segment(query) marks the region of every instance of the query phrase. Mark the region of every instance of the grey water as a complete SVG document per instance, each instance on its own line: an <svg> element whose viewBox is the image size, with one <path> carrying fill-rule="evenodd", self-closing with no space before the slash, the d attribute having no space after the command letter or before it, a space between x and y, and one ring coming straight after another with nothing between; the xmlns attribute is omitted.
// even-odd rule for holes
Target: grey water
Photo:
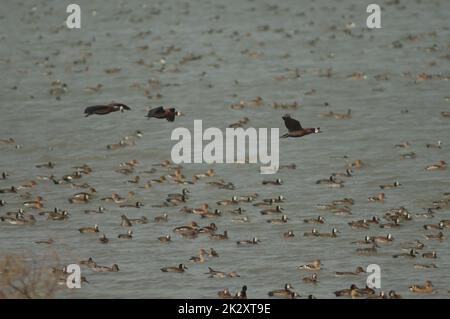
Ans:
<svg viewBox="0 0 450 319"><path fill-rule="evenodd" d="M249 298L266 298L268 291L281 288L289 281L302 296L312 294L318 298L334 298L333 292L356 284L364 287L366 277L338 278L333 273L377 263L381 268L381 291L394 290L406 298L448 298L450 286L450 242L426 240L423 225L450 218L448 207L438 211L433 219L414 218L397 229L383 229L373 226L367 230L350 229L348 221L383 215L388 209L403 206L413 213L420 213L450 190L449 170L426 171L425 166L450 159L449 120L440 114L450 109L450 1L380 1L382 29L367 29L366 3L359 1L237 0L225 1L77 1L81 8L81 29L67 29L65 1L3 1L0 5L0 139L15 138L16 145L0 145L0 171L7 171L10 176L0 182L0 188L20 185L41 175L63 176L72 172L72 166L88 164L94 171L80 179L98 190L92 203L72 205L67 200L81 190L40 180L29 191L33 197L41 194L47 211L56 207L68 210L70 217L67 221L48 221L33 210L37 223L23 226L0 223L0 257L19 253L39 261L57 254L61 266L92 257L99 265L119 264L119 273L96 273L82 267L82 274L90 281L79 289L65 290L57 297L82 298L215 298L219 290L228 287L233 293L247 284ZM186 178L213 168L216 175L190 186L189 208L206 203L216 209L216 201L258 192L258 200L283 194L288 200L281 204L290 220L284 225L270 225L252 204L242 204L251 223L235 224L228 212L214 221L180 213L179 207L155 208L170 193L179 192L184 186L169 181L146 189L125 182L135 175L126 176L113 171L123 162L137 160L136 172L143 182L170 173L159 166L154 174L142 173L163 160L170 159L172 130L177 127L193 128L193 119L202 119L204 127L224 128L245 116L250 119L246 127L280 128L280 134L286 131L281 116L288 112L306 127L320 127L323 132L296 139L280 139L280 164L296 163L296 170L281 169L276 175L260 175L258 164L183 164ZM192 220L204 225L215 221L221 233L228 229L230 240L216 242L203 235L191 240L177 236L171 230ZM375 256L359 256L352 241L392 232L395 241L381 247ZM316 184L316 180L328 177L358 158L365 164L339 189ZM415 239L425 243L424 251L437 251L437 260L392 258ZM316 209L315 205L346 197L356 200L350 216L338 216ZM84 107L114 101L130 105L131 111L84 118ZM132 190L145 205L141 208L122 208L99 200L116 192L123 196ZM173 105L185 114L172 122L144 118L149 107ZM335 227L340 231L337 238L309 238L302 235L313 228L302 220L320 215L326 217L326 225L315 226L323 233ZM136 218L145 215L151 222L133 227L134 238L128 242L116 236L127 231L120 226L121 214ZM303 283L302 277L311 275L296 268L319 258L323 264L317 285ZM140 129L144 135L132 146L110 151L105 147ZM21 209L23 200L16 194L0 194L8 204L0 207L0 215ZM367 198L380 192L379 184L391 184L398 179L403 186L387 191L385 203L368 203ZM200 265L187 261L201 249L212 247L221 255ZM110 240L108 245L99 244L96 235L79 234L78 228L97 224ZM239 278L225 279L207 278L208 266L218 270L239 272ZM410 293L408 286L432 281L435 293L427 295ZM235 183L236 190L220 190L205 182L220 179ZM323 112L344 113L352 109L352 119L336 120L319 116ZM67 84L67 90L58 98L50 93L54 80ZM187 264L186 273L162 273L159 268ZM260 237L260 245L239 248L235 241ZM102 205L107 209L104 214L84 214L84 210ZM439 268L416 270L413 264L434 262ZM263 186L263 179L282 178L281 186ZM273 108L273 103L298 103L298 109ZM169 216L168 223L154 224L153 218L166 212ZM162 245L156 238L171 233L172 243ZM56 163L53 171L34 166L49 161ZM293 229L295 239L284 241L281 234ZM400 154L413 151L417 158L400 160ZM36 245L34 241L53 238L53 245ZM410 141L410 149L394 148L395 144ZM427 148L426 143L443 142L440 149ZM86 88L102 84L99 92L88 92ZM356 71L365 74L363 80L350 77ZM245 107L235 110L229 106L244 101ZM249 102L261 96L261 106ZM422 72L432 77L420 81ZM121 68L111 75L104 70ZM323 76L331 68L331 77Z"/></svg>

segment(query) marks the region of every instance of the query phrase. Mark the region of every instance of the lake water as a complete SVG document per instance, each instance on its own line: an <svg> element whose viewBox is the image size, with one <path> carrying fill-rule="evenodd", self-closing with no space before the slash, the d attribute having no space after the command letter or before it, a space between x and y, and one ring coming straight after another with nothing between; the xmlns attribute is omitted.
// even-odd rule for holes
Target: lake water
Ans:
<svg viewBox="0 0 450 319"><path fill-rule="evenodd" d="M67 30L65 4L59 1L4 1L0 6L0 97L0 139L14 138L19 147L0 144L0 170L9 172L8 180L0 180L0 188L20 185L41 175L60 177L73 171L72 166L88 164L94 171L80 180L98 189L93 201L87 204L70 204L67 199L81 190L43 180L29 191L33 197L42 195L47 211L56 207L68 210L70 217L67 221L50 221L31 210L38 220L34 225L18 226L0 223L0 256L16 252L41 261L43 256L58 254L62 266L92 257L99 265L119 264L118 273L97 273L81 268L90 283L80 289L61 292L61 297L92 298L216 298L218 290L228 287L233 292L247 284L249 298L266 298L268 292L290 282L303 297L312 294L318 298L334 298L333 292L351 285L365 286L365 276L339 279L333 273L371 264L380 264L382 291L394 290L404 297L448 298L450 286L450 242L426 240L424 226L450 218L448 207L437 211L433 219L414 218L397 229L383 229L372 225L369 230L353 230L347 223L352 220L382 216L389 209L404 206L412 213L421 213L450 190L449 170L427 171L424 166L450 159L449 120L440 114L449 110L450 1L382 1L381 29L369 30L365 24L368 14L362 1L219 1L80 1L82 20L81 30ZM298 139L280 139L280 164L296 163L296 170L281 169L276 175L259 175L259 164L184 164L183 174L188 177L214 168L216 175L188 187L191 193L186 206L198 207L204 202L216 209L216 201L258 192L258 201L281 194L288 199L281 205L290 219L286 225L271 225L253 204L242 204L251 223L235 224L229 212L214 221L180 213L178 207L161 208L151 207L164 201L166 194L178 192L185 186L168 182L145 189L125 182L140 174L143 183L170 172L158 166L153 174L145 173L164 159L170 159L172 129L179 127L193 128L193 119L202 119L204 127L224 128L245 116L250 119L246 127L279 127L281 135L286 131L281 116L288 112L306 127L320 127L323 132ZM229 241L212 241L205 235L189 241L173 233L172 229L193 220L203 225L216 222L219 234L228 229ZM395 240L390 245L382 245L377 256L359 256L352 241L391 232ZM316 184L316 180L329 177L331 173L345 170L345 166L359 158L365 165L346 180L343 188L331 188ZM130 106L133 111L85 118L84 107L117 100ZM316 209L315 205L346 197L355 199L351 216L338 216ZM149 107L173 105L185 114L173 123L144 117ZM391 257L416 239L426 244L421 252L437 251L437 259ZM116 192L124 197L130 190L146 205L141 208L122 208L99 200ZM302 235L313 228L302 220L324 215L327 223L315 227L321 232L330 232L334 226L340 231L337 238L307 238ZM151 222L133 227L134 240L118 240L117 235L127 231L119 226L122 213L133 219L145 215ZM317 285L302 283L302 277L310 275L296 267L319 258L323 264ZM144 135L132 146L110 151L105 147L140 129ZM16 194L0 194L8 204L0 208L0 215L23 208L23 199ZM197 265L187 261L201 249L213 247L221 256ZM77 228L97 224L110 240L109 244L101 245L95 235L81 235ZM385 203L368 203L367 198L379 194L379 185L399 181L403 186L387 191ZM413 284L421 284L431 279L436 293L428 295L411 294L407 288ZM230 279L207 278L208 266L221 271L237 271L241 277ZM122 162L137 159L136 174L125 176L114 171ZM321 117L322 111L344 113L352 109L352 119L338 120ZM159 268L184 263L190 268L183 274L162 273ZM235 183L236 190L221 190L205 182L221 179ZM54 80L67 84L67 91L58 99L50 93ZM260 245L239 248L235 241L260 237ZM436 263L437 269L415 270L414 263ZM262 186L263 179L283 179L282 186ZM298 109L273 108L273 103L298 103ZM153 218L166 212L169 216L168 223L154 224ZM104 204L105 214L85 214L84 209L94 209ZM162 245L156 238L171 233L174 242ZM416 152L416 159L400 160L400 153ZM34 165L50 161L56 164L52 171ZM295 239L284 241L281 234L293 229ZM37 245L33 241L54 238L53 245ZM238 111L229 107L243 100L248 103ZM411 148L397 149L394 145L409 140ZM85 88L102 84L100 92L88 92ZM350 78L356 71L365 74L363 79ZM421 72L432 76L426 80L416 80ZM262 101L258 107L249 102L261 96ZM440 140L441 149L426 148ZM121 68L111 75L104 70Z"/></svg>

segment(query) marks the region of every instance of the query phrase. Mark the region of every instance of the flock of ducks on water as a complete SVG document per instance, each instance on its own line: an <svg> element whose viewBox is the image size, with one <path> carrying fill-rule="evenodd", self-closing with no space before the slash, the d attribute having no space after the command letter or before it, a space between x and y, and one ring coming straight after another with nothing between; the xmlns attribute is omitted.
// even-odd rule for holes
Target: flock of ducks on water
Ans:
<svg viewBox="0 0 450 319"><path fill-rule="evenodd" d="M7 170L0 173L0 225L27 226L46 221L67 222L71 219L70 209L52 208L43 194L35 196L36 188L43 184L78 190L67 199L68 206L85 205L84 214L104 214L113 210L134 209L145 212L141 217L131 217L124 214L117 217L117 224L123 228L123 232L106 235L100 225L87 225L73 230L80 236L86 236L96 243L106 245L113 241L131 241L142 225L167 223L174 214L181 214L187 221L154 238L157 243L163 245L171 244L174 236L194 240L200 236L208 237L212 246L221 241L234 241L237 247L264 245L264 237L235 238L232 230L221 229L219 221L228 215L235 224L253 223L252 213L261 214L267 224L288 226L292 219L298 218L283 208L287 198L277 193L276 188L285 183L279 178L263 180L261 187L273 189L273 196L262 198L256 193L236 195L230 198L210 199L198 207L189 207L190 186L201 183L224 190L234 191L236 187L232 182L217 178L214 169L188 177L184 175L183 168L166 160L145 171L136 171L140 164L136 159L118 164L114 171L124 177L127 186L134 189L125 194L112 193L105 197L99 196L100 191L83 181L83 177L94 173L96 169L86 164L75 166L61 177L49 173L59 164L51 162L36 164L36 168L45 173L19 185L8 183L15 176ZM411 260L415 269L425 270L438 268L439 244L448 239L446 233L450 225L450 219L445 219L443 212L449 209L450 193L446 192L439 199L432 201L422 212L414 212L404 207L387 208L383 215L359 219L353 217L352 207L356 201L352 198L343 198L315 205L316 210L324 213L314 217L301 219L312 228L300 235L293 229L280 230L280 241L333 240L350 231L379 229L381 234L357 238L351 242L355 254L364 256L377 255L396 240L395 231L420 222L424 233L418 233L414 241L402 244L402 248L391 258ZM186 53L177 63L174 54L182 49L173 45L162 48L160 61L155 63L141 59L134 62L135 66L160 74L179 72L181 67L198 60L215 59L210 67L219 68L224 59L214 50L207 54ZM160 271L167 276L183 274L196 264L202 265L214 258L220 258L219 252L211 248L200 248L195 256L186 255L177 265L161 265ZM367 169L366 160L349 161L348 165L326 178L317 180L315 184L333 188L344 188L347 179L356 178L355 171ZM400 294L392 290L387 293L352 283L333 293L338 297L394 299L402 298ZM285 69L272 79L278 83L311 75L335 80L337 73L333 68L319 69L301 69L296 67ZM80 40L71 45L81 49L81 58L65 63L64 70L71 73L84 73L89 71L89 64L92 54L89 49L96 41L94 37L90 42ZM235 43L251 40L254 33L272 32L277 36L289 39L299 34L300 30L289 31L283 28L274 28L266 24L257 27L255 32L232 32L225 36ZM137 91L150 100L156 101L162 99L160 87L180 85L153 78L144 83L133 82L129 88ZM319 258L296 267L302 275L300 282L305 285L320 285L324 266ZM179 188L177 193L170 193L162 202L151 205L138 197L137 192L154 188L162 184L172 184ZM303 128L299 121L287 114L281 117L288 131L281 138L297 138L322 132L319 127ZM84 116L89 117L133 110L129 105L113 102L84 108ZM389 192L405 186L398 181L391 181L367 196L367 205L379 205L389 200ZM365 37L365 33L359 33L354 24L350 23L344 26L330 25L327 30L330 41L342 35L357 40ZM409 44L438 37L436 31L409 35L390 44L389 48L395 50ZM160 107L149 109L146 117L172 121L183 114L172 107ZM56 72L52 59L61 55L61 50L56 50L48 56L39 58L36 65L43 74L51 79ZM416 84L426 81L450 79L449 75L405 72L399 76ZM291 283L280 283L280 287L267 292L267 296L282 298L302 298ZM94 272L120 272L119 264L99 265L90 257L77 263ZM106 146L111 151L134 146L137 140L144 136L141 130ZM324 271L353 282L366 274L365 268L358 264L353 270ZM72 88L66 83L54 79L47 93L58 100L65 98ZM267 104L261 96L229 104L231 110L243 110ZM247 299L247 284L234 293L228 287L217 292L217 297L227 299ZM204 274L209 278L241 278L236 270L219 270L209 267ZM257 50L244 49L240 53L245 59L264 59L263 48L269 45L259 40ZM423 283L409 285L411 293L426 294L437 292L431 281L427 280ZM319 114L323 119L352 120L353 112L349 109L345 112L327 111ZM274 110L296 110L303 105L297 101L276 101L271 104ZM413 146L407 141L393 146L405 151L398 156L402 160L414 160L418 155L409 149ZM162 38L151 31L140 31L133 35L138 40L145 39L157 44ZM26 22L53 14L54 7L25 15ZM426 171L447 172L447 163L443 160L424 166ZM342 217L344 222L340 228L328 227L326 214ZM129 17L133 24L160 15L160 9L152 8L143 18ZM14 138L2 138L0 143L2 153L9 145L21 148ZM345 76L348 80L363 81L369 77L359 70ZM56 267L51 271L64 282L68 275L66 267ZM85 88L88 94L98 94L107 88L99 83ZM247 116L228 125L233 128L243 127L251 121ZM265 11L281 16L284 9L277 5L269 5ZM375 81L389 81L394 75L387 72L374 75ZM425 144L426 149L438 152L445 146L441 142ZM305 43L313 51L324 38L314 38ZM35 245L54 245L57 239L36 239ZM148 210L159 208L166 211L152 218L145 216ZM120 66L102 70L109 76L122 73ZM217 24L205 34L220 34L226 32ZM438 46L426 46L419 49L426 52L439 52ZM115 17L127 16L130 12L120 7ZM296 170L296 164L284 164L279 169ZM137 52L146 52L150 47L144 45L136 47ZM189 2L181 6L185 15L189 15ZM304 96L315 96L318 92L312 87ZM446 119L450 117L450 111L441 111L440 116ZM62 27L51 30L56 34L66 29ZM14 59L5 59L1 63L12 64ZM20 91L21 87L15 84L10 90ZM208 72L201 72L201 81L207 77ZM19 207L11 207L11 202L20 202ZM306 12L299 12L298 16L306 19ZM289 58L289 53L284 53L279 59ZM90 283L86 277L82 276L82 283ZM445 60L450 59L448 54L438 58ZM436 65L437 61L430 61L430 67ZM219 21L220 15L209 19ZM334 58L333 52L324 60ZM310 298L316 297L310 294L301 294ZM31 57L32 51L24 53ZM109 32L104 36L111 37ZM187 267L185 263L194 265Z"/></svg>

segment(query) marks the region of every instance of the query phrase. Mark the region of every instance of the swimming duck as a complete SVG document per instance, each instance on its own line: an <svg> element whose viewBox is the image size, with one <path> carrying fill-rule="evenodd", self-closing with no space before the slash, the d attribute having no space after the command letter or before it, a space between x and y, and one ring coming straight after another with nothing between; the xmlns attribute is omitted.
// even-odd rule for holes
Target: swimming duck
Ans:
<svg viewBox="0 0 450 319"><path fill-rule="evenodd" d="M99 228L97 224L95 224L94 227L83 227L79 229L78 229L80 233L97 233L99 232Z"/></svg>
<svg viewBox="0 0 450 319"><path fill-rule="evenodd" d="M415 258L418 253L415 249L409 249L411 250L407 253L404 253L393 255L393 259L394 258L402 257Z"/></svg>
<svg viewBox="0 0 450 319"><path fill-rule="evenodd" d="M186 198L189 193L190 195L190 191L186 188L185 188L183 189L182 189L181 193L172 193L167 195L168 198L180 198L184 196Z"/></svg>
<svg viewBox="0 0 450 319"><path fill-rule="evenodd" d="M118 237L120 239L131 239L133 238L132 233L133 235L133 231L130 229L129 229L126 234L119 234Z"/></svg>
<svg viewBox="0 0 450 319"><path fill-rule="evenodd" d="M332 173L333 178L334 177L352 177L353 175L353 171L350 169L348 168L344 171L346 172L342 172Z"/></svg>
<svg viewBox="0 0 450 319"><path fill-rule="evenodd" d="M250 222L250 220L248 216L243 216L245 217L234 218L233 217L232 222L239 223L246 223Z"/></svg>
<svg viewBox="0 0 450 319"><path fill-rule="evenodd" d="M295 235L292 230L290 230L284 233L283 234L283 238L287 240L287 239L291 239L295 237Z"/></svg>
<svg viewBox="0 0 450 319"><path fill-rule="evenodd" d="M166 235L164 236L158 237L158 239L161 243L162 242L166 243L171 241L171 237L170 235Z"/></svg>
<svg viewBox="0 0 450 319"><path fill-rule="evenodd" d="M215 175L215 173L213 169L208 169L206 173L194 174L196 175L194 175L196 179L204 178L207 177L211 177Z"/></svg>
<svg viewBox="0 0 450 319"><path fill-rule="evenodd" d="M206 233L213 234L217 229L217 227L215 223L210 223L210 225L202 227L198 229L198 233Z"/></svg>
<svg viewBox="0 0 450 319"><path fill-rule="evenodd" d="M344 296L351 296L351 292L360 289L354 284L353 284L349 287L351 288L348 288L336 291L334 293L337 297Z"/></svg>
<svg viewBox="0 0 450 319"><path fill-rule="evenodd" d="M393 223L390 223L380 224L380 228L386 228L384 229L392 228L396 228L401 226L400 221L400 219L398 218L396 218Z"/></svg>
<svg viewBox="0 0 450 319"><path fill-rule="evenodd" d="M210 257L219 257L219 255L215 249L214 248L210 248L208 255Z"/></svg>
<svg viewBox="0 0 450 319"><path fill-rule="evenodd" d="M368 200L370 202L383 202L385 199L385 194L383 193L379 193L378 196L374 197L369 197Z"/></svg>
<svg viewBox="0 0 450 319"><path fill-rule="evenodd" d="M233 196L231 200L223 200L216 202L218 206L219 205L234 205L239 204L239 200L238 200L237 196Z"/></svg>
<svg viewBox="0 0 450 319"><path fill-rule="evenodd" d="M165 119L170 122L172 122L175 120L175 116L179 116L184 115L180 112L176 111L176 109L174 108L170 108L166 109L162 106L155 108L149 110L146 116L148 119L153 118L161 119Z"/></svg>
<svg viewBox="0 0 450 319"><path fill-rule="evenodd" d="M239 208L229 211L228 212L235 215L240 215L246 211L246 210L240 207L237 207Z"/></svg>
<svg viewBox="0 0 450 319"><path fill-rule="evenodd" d="M446 162L442 160L437 163L438 164L429 165L424 168L427 170L442 170L446 168Z"/></svg>
<svg viewBox="0 0 450 319"><path fill-rule="evenodd" d="M373 242L373 241L370 236L366 236L365 235L364 240L353 241L352 244L363 245L368 244L372 244Z"/></svg>
<svg viewBox="0 0 450 319"><path fill-rule="evenodd" d="M334 205L354 205L355 201L351 198L342 198L344 199L336 200L332 201L331 204Z"/></svg>
<svg viewBox="0 0 450 319"><path fill-rule="evenodd" d="M313 228L310 232L306 232L304 233L304 237L318 237L319 235L319 233L317 229L315 228Z"/></svg>
<svg viewBox="0 0 450 319"><path fill-rule="evenodd" d="M372 255L377 253L377 247L379 247L375 244L377 243L373 243L373 245L371 247L357 248L356 251L358 255Z"/></svg>
<svg viewBox="0 0 450 319"><path fill-rule="evenodd" d="M352 221L348 222L348 224L351 228L356 229L369 229L370 225L368 224L366 219L362 219L364 220L360 220Z"/></svg>
<svg viewBox="0 0 450 319"><path fill-rule="evenodd" d="M442 143L440 140L436 143L438 144L428 144L430 143L426 144L427 149L428 148L441 149L442 147Z"/></svg>
<svg viewBox="0 0 450 319"><path fill-rule="evenodd" d="M131 110L131 108L124 104L120 103L109 103L111 104L103 105L97 105L88 107L84 110L85 116L86 117L96 114L99 115L103 115L118 111L124 112L124 110Z"/></svg>
<svg viewBox="0 0 450 319"><path fill-rule="evenodd" d="M69 218L69 216L68 212L64 210L65 211L57 212L59 211L49 212L47 216L48 221L49 220L60 221L65 220Z"/></svg>
<svg viewBox="0 0 450 319"><path fill-rule="evenodd" d="M235 299L247 299L247 287L248 286L244 285L241 290L237 293L236 294L234 298Z"/></svg>
<svg viewBox="0 0 450 319"><path fill-rule="evenodd" d="M290 219L286 216L288 215L283 214L280 219L273 219L267 220L267 223L276 224L282 224L287 223L288 219Z"/></svg>
<svg viewBox="0 0 450 319"><path fill-rule="evenodd" d="M146 206L141 202L138 201L133 204L122 204L118 206L121 208L140 208L144 206Z"/></svg>
<svg viewBox="0 0 450 319"><path fill-rule="evenodd" d="M43 207L43 202L42 204L43 198L41 196L37 196L35 200L31 201L27 201L23 202L23 205L26 207L37 209L39 209Z"/></svg>
<svg viewBox="0 0 450 319"><path fill-rule="evenodd" d="M425 227L423 228L427 230L436 229L444 229L445 226L443 222L441 220L437 225L431 224L427 224L422 227Z"/></svg>
<svg viewBox="0 0 450 319"><path fill-rule="evenodd" d="M93 261L92 257L89 257L88 260L83 260L79 262L80 265L84 265L90 268L92 268L98 265Z"/></svg>
<svg viewBox="0 0 450 319"><path fill-rule="evenodd" d="M121 215L121 227L132 227L132 224L130 220L125 215Z"/></svg>
<svg viewBox="0 0 450 319"><path fill-rule="evenodd" d="M327 179L321 179L316 181L316 184L325 185L335 188L340 188L344 186L344 182L340 180L338 180L333 176L331 176Z"/></svg>
<svg viewBox="0 0 450 319"><path fill-rule="evenodd" d="M34 166L37 168L47 168L52 169L54 168L54 164L51 162L47 162L49 163L38 164Z"/></svg>
<svg viewBox="0 0 450 319"><path fill-rule="evenodd" d="M339 233L339 231L335 228L333 228L331 232L332 233L317 233L317 236L320 237L336 238L337 237L337 233Z"/></svg>
<svg viewBox="0 0 450 319"><path fill-rule="evenodd" d="M95 265L92 269L93 271L98 272L118 272L119 270L119 268L117 264L113 264L111 267Z"/></svg>
<svg viewBox="0 0 450 319"><path fill-rule="evenodd" d="M436 251L431 251L433 252L426 252L422 254L423 259L424 258L428 258L433 259L437 258L437 254Z"/></svg>
<svg viewBox="0 0 450 319"><path fill-rule="evenodd" d="M263 180L262 183L264 185L282 185L283 183L283 181L282 180L278 178L279 179L273 180Z"/></svg>
<svg viewBox="0 0 450 319"><path fill-rule="evenodd" d="M414 264L414 268L417 269L424 269L439 268L433 263L429 264Z"/></svg>
<svg viewBox="0 0 450 319"><path fill-rule="evenodd" d="M310 276L312 277L306 277L302 278L302 281L305 283L309 283L316 284L318 281L318 277L316 273L315 273Z"/></svg>
<svg viewBox="0 0 450 319"><path fill-rule="evenodd" d="M321 133L320 128L302 128L302 127L299 121L294 119L288 114L287 114L282 117L284 121L285 125L289 132L281 136L281 138L294 137L296 138L315 133Z"/></svg>
<svg viewBox="0 0 450 319"><path fill-rule="evenodd" d="M271 291L268 294L268 296L274 297L291 298L291 295L293 291L290 289L294 289L294 288L290 283L286 283L284 287L284 289L279 289Z"/></svg>
<svg viewBox="0 0 450 319"><path fill-rule="evenodd" d="M362 273L366 273L366 272L363 267L359 266L358 266L354 272L336 272L335 275L338 276L358 276Z"/></svg>
<svg viewBox="0 0 450 319"><path fill-rule="evenodd" d="M315 218L305 219L304 218L304 223L313 224L324 224L325 222L325 218L321 216L319 216Z"/></svg>
<svg viewBox="0 0 450 319"><path fill-rule="evenodd" d="M209 272L205 274L209 274L209 278L231 278L240 277L240 275L236 272L229 272L217 271L213 269L210 267L208 267L209 271Z"/></svg>
<svg viewBox="0 0 450 319"><path fill-rule="evenodd" d="M393 290L391 290L388 294L389 299L402 299L402 296L397 293Z"/></svg>
<svg viewBox="0 0 450 319"><path fill-rule="evenodd" d="M10 138L6 139L0 139L0 145L5 144L12 144L16 143L14 139L13 138Z"/></svg>
<svg viewBox="0 0 450 319"><path fill-rule="evenodd" d="M233 299L233 295L230 292L228 288L224 288L226 289L221 290L217 293L218 297L222 299Z"/></svg>
<svg viewBox="0 0 450 319"><path fill-rule="evenodd" d="M101 237L99 238L99 242L103 244L107 244L109 241L109 240L104 233L103 233Z"/></svg>
<svg viewBox="0 0 450 319"><path fill-rule="evenodd" d="M172 230L177 233L181 233L187 231L197 231L198 227L199 228L198 224L194 221L191 221L189 225L185 225L177 227L176 227Z"/></svg>
<svg viewBox="0 0 450 319"><path fill-rule="evenodd" d="M8 176L9 176L7 172L2 172L0 176L1 181L2 180L6 180Z"/></svg>
<svg viewBox="0 0 450 319"><path fill-rule="evenodd" d="M378 186L382 189L391 189L401 186L401 184L397 181L396 181L392 184L387 184Z"/></svg>
<svg viewBox="0 0 450 319"><path fill-rule="evenodd" d="M148 218L144 216L140 216L142 217L140 218L129 219L129 220L132 225L139 224L147 224L148 222Z"/></svg>
<svg viewBox="0 0 450 319"><path fill-rule="evenodd" d="M270 203L280 203L285 201L286 199L287 198L282 195L279 195L279 196L272 198L267 199L263 199L263 202Z"/></svg>
<svg viewBox="0 0 450 319"><path fill-rule="evenodd" d="M164 272L168 272L181 273L185 272L186 268L187 270L188 268L182 264L178 264L180 265L176 267L165 267L161 268L161 271Z"/></svg>
<svg viewBox="0 0 450 319"><path fill-rule="evenodd" d="M256 237L255 237L250 240L243 240L237 241L237 245L255 245L260 243L261 241Z"/></svg>
<svg viewBox="0 0 450 319"><path fill-rule="evenodd" d="M262 210L259 212L263 215L272 214L281 213L285 210L283 208L277 205L276 207L263 210Z"/></svg>
<svg viewBox="0 0 450 319"><path fill-rule="evenodd" d="M212 234L208 237L211 239L216 240L228 240L228 234L226 230L225 230L223 234Z"/></svg>
<svg viewBox="0 0 450 319"><path fill-rule="evenodd" d="M205 256L208 254L206 250L204 249L200 249L199 254L198 256L193 256L188 260L197 263L204 263L206 261Z"/></svg>
<svg viewBox="0 0 450 319"><path fill-rule="evenodd" d="M103 206L99 206L98 209L94 210L87 210L83 211L87 214L92 213L103 213L105 212L105 208Z"/></svg>
<svg viewBox="0 0 450 319"><path fill-rule="evenodd" d="M393 147L403 148L407 148L411 146L411 144L407 141L399 144L397 144Z"/></svg>
<svg viewBox="0 0 450 319"><path fill-rule="evenodd" d="M441 241L445 239L445 238L442 232L437 233L439 234L429 234L425 235L426 239L431 240L439 240Z"/></svg>
<svg viewBox="0 0 450 319"><path fill-rule="evenodd" d="M298 269L303 270L313 271L317 271L321 269L321 261L318 259L313 261L311 262L313 263L301 265L297 267Z"/></svg>
<svg viewBox="0 0 450 319"><path fill-rule="evenodd" d="M379 243L389 243L393 241L394 239L392 235L392 234L389 233L388 235L384 236L374 236L370 238L372 241L378 244Z"/></svg>
<svg viewBox="0 0 450 319"><path fill-rule="evenodd" d="M168 217L167 213L164 213L164 214L160 216L156 216L154 219L154 222L159 223L167 222L168 221Z"/></svg>
<svg viewBox="0 0 450 319"><path fill-rule="evenodd" d="M432 281L426 281L424 285L413 285L409 287L409 289L411 292L418 293L432 293L433 291L433 286L431 282Z"/></svg>
<svg viewBox="0 0 450 319"><path fill-rule="evenodd" d="M90 200L90 195L89 195L85 193L82 193L69 199L69 202L73 204L84 204L89 202Z"/></svg>

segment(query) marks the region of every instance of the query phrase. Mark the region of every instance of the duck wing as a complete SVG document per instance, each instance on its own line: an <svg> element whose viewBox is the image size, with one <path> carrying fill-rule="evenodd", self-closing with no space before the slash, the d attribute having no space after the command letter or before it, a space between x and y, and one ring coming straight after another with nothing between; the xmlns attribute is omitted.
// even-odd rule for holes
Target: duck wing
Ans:
<svg viewBox="0 0 450 319"><path fill-rule="evenodd" d="M164 118L165 116L165 111L163 107L161 106L156 108L155 108L148 111L147 117L149 118L153 117L158 118Z"/></svg>
<svg viewBox="0 0 450 319"><path fill-rule="evenodd" d="M95 106L90 106L85 109L84 113L88 115L85 116L88 116L94 114L101 114L99 115L107 114L111 112L111 106L113 105L93 105Z"/></svg>
<svg viewBox="0 0 450 319"><path fill-rule="evenodd" d="M302 127L299 121L292 118L291 117L288 113L281 118L284 120L285 125L289 132L295 131L302 130Z"/></svg>

